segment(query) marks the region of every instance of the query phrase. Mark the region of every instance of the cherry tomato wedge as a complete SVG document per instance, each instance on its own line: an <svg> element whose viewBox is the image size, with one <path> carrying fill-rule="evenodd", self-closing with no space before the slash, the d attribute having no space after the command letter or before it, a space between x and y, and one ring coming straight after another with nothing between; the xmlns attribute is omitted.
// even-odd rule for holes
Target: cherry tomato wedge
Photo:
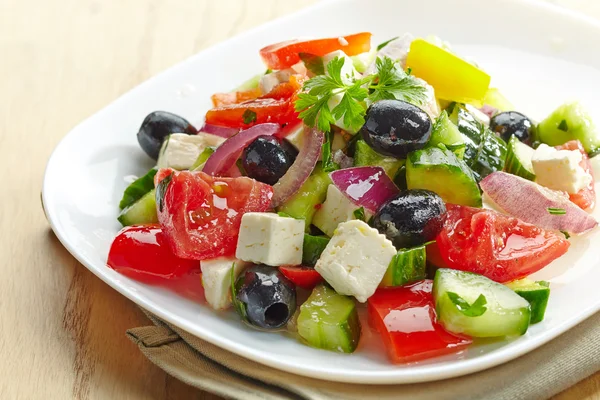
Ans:
<svg viewBox="0 0 600 400"><path fill-rule="evenodd" d="M436 244L443 260L450 268L478 273L498 282L506 282L522 278L539 270L567 252L570 243L556 234L519 220L490 210L447 204L447 218L442 230L436 238Z"/></svg>
<svg viewBox="0 0 600 400"><path fill-rule="evenodd" d="M594 208L596 199L594 181L593 178L588 186L582 189L577 193L568 195L571 201L581 208L585 210ZM591 164L587 153L584 149L581 143L577 140L572 140L562 145L554 147L559 150L579 150L582 154L582 160L580 165L585 171L593 176Z"/></svg>
<svg viewBox="0 0 600 400"><path fill-rule="evenodd" d="M246 177L231 178L213 177L200 171L174 171L170 169L161 169L156 173L158 218L172 251L179 257L198 260L234 255L236 248L239 228L243 214L249 212L262 212L269 209L273 191L271 186Z"/></svg>
<svg viewBox="0 0 600 400"><path fill-rule="evenodd" d="M313 289L316 285L322 281L322 277L314 268L305 266L280 266L279 269L283 275L291 281L297 286L301 287L305 289Z"/></svg>
<svg viewBox="0 0 600 400"><path fill-rule="evenodd" d="M370 45L371 33L365 32L342 37L318 39L312 40L294 40L277 43L265 47L260 50L260 54L267 67L274 70L280 70L288 68L292 66L300 61L299 53L308 53L313 55L322 56L337 50L341 50L345 53L350 56L356 55L370 50Z"/></svg>
<svg viewBox="0 0 600 400"><path fill-rule="evenodd" d="M296 95L301 89L303 79L298 76L294 75L290 77L290 81L277 85L272 91L261 97L236 104L229 104L218 106L208 111L205 117L206 123L210 124L230 127L235 128L247 128L255 124L271 122L282 124L294 123L298 122L298 114L294 108L294 102Z"/></svg>
<svg viewBox="0 0 600 400"><path fill-rule="evenodd" d="M259 97L261 93L259 88L243 91L239 91L227 93L216 93L211 96L213 107L219 107L228 105L241 103L249 100L253 100Z"/></svg>
<svg viewBox="0 0 600 400"><path fill-rule="evenodd" d="M393 288L379 289L368 300L368 312L371 325L381 334L390 359L396 363L411 362L457 352L473 342L470 338L463 336L457 336L446 331L437 321L435 307L431 293L433 284L432 280L425 280L410 285Z"/></svg>
<svg viewBox="0 0 600 400"><path fill-rule="evenodd" d="M199 261L184 259L177 257L172 252L166 237L159 225L141 225L139 226L129 226L122 229L114 239L109 252L107 263L109 267L126 276L147 283L161 283L169 279L179 278L193 271L199 271Z"/></svg>

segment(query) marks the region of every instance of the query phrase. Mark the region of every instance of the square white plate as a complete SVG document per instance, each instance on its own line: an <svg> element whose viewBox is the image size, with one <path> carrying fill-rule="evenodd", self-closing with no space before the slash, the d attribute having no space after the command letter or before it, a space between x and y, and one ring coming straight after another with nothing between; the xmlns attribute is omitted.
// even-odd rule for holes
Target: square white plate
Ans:
<svg viewBox="0 0 600 400"><path fill-rule="evenodd" d="M600 309L600 263L597 249L600 245L600 232L573 240L568 254L535 276L552 281L552 293L545 320L531 327L526 335L512 341L500 341L474 346L460 354L408 365L391 365L376 340L366 341L353 356L311 349L286 335L260 332L247 327L232 313L217 314L205 306L164 289L144 285L123 277L105 265L109 246L120 226L116 219L119 200L126 185L125 176L143 174L153 164L138 147L135 135L143 118L151 111L164 110L180 114L197 125L210 105L209 94L230 89L264 69L258 54L260 47L274 42L304 36L335 36L362 31L374 32L373 44L408 31L416 35L436 34L454 45L457 51L475 60L493 76L492 86L501 88L518 109L537 120L568 99L581 99L595 114L596 121L600 122L600 53L596 50L600 39L600 24L588 18L541 3L521 0L486 1L476 0L446 1L343 0L322 3L294 15L267 24L200 53L142 84L77 126L60 143L49 160L44 181L43 198L50 224L64 246L83 264L99 277L128 298L162 318L210 342L255 361L296 373L317 378L358 383L407 383L441 379L466 374L500 364L532 350L562 333Z"/></svg>

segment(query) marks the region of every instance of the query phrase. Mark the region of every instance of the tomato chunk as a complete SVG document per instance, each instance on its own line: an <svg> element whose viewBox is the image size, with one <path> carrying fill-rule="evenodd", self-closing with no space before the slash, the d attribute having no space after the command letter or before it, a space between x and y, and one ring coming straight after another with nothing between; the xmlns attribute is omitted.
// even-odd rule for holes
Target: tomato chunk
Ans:
<svg viewBox="0 0 600 400"><path fill-rule="evenodd" d="M434 302L432 296L433 281L425 280L407 286L381 289L377 290L373 296L368 299L368 311L371 324L382 336L390 359L396 363L416 361L460 351L473 342L470 338L449 333L437 322Z"/></svg>
<svg viewBox="0 0 600 400"><path fill-rule="evenodd" d="M271 186L246 177L233 178L213 177L200 171L175 171L168 169L160 169L156 175L158 198L158 218L172 251L179 257L197 260L209 259L221 256L231 256L235 253L242 214L249 212L263 212L269 209L273 191Z"/></svg>
<svg viewBox="0 0 600 400"><path fill-rule="evenodd" d="M253 100L259 97L261 93L259 88L243 91L239 91L227 93L216 93L211 96L211 99L214 107L219 107L228 105L233 104L237 104L241 103L245 101Z"/></svg>
<svg viewBox="0 0 600 400"><path fill-rule="evenodd" d="M314 268L305 266L280 266L279 269L283 275L291 281L297 286L301 287L305 289L311 289L313 288L322 281L322 277Z"/></svg>
<svg viewBox="0 0 600 400"><path fill-rule="evenodd" d="M308 53L313 55L322 56L337 50L341 50L345 53L350 56L356 55L370 50L370 45L371 33L365 32L342 37L318 39L312 40L296 40L286 41L270 45L265 47L260 50L260 54L267 67L274 70L279 70L289 68L300 61L299 53Z"/></svg>
<svg viewBox="0 0 600 400"><path fill-rule="evenodd" d="M568 195L571 201L581 208L585 210L594 208L596 200L596 195L595 190L594 182L593 178L588 186L582 189L577 193ZM582 154L582 160L579 165L588 173L593 176L593 173L590 161L587 153L584 149L579 140L572 140L562 145L554 147L559 150L579 150Z"/></svg>
<svg viewBox="0 0 600 400"><path fill-rule="evenodd" d="M179 258L172 252L165 234L159 225L143 225L139 226L129 226L122 229L114 239L109 252L107 263L109 267L126 276L147 283L161 283L169 279L179 278L193 271L199 271L199 262L192 260Z"/></svg>
<svg viewBox="0 0 600 400"><path fill-rule="evenodd" d="M436 238L436 243L443 261L452 269L463 270L481 274L497 282L505 282L522 278L539 270L567 252L570 243L556 234L519 220L490 210L447 204L447 218L442 230Z"/></svg>
<svg viewBox="0 0 600 400"><path fill-rule="evenodd" d="M297 75L290 76L290 81L279 84L271 91L265 95L255 99L237 103L220 105L208 111L205 117L206 123L236 128L247 128L256 124L272 122L281 124L298 123L298 114L294 108L294 102L297 93L301 90L303 78Z"/></svg>

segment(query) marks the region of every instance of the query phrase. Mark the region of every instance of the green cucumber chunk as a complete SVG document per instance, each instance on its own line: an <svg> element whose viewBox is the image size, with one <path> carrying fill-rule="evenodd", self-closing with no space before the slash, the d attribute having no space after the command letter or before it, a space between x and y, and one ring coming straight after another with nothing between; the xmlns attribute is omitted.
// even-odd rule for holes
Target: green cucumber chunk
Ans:
<svg viewBox="0 0 600 400"><path fill-rule="evenodd" d="M308 229L317 210L315 207L325 201L328 186L332 183L329 174L323 171L319 163L312 174L301 187L296 194L289 199L276 210L285 213L296 219L305 219L305 225Z"/></svg>
<svg viewBox="0 0 600 400"><path fill-rule="evenodd" d="M381 155L373 150L364 140L357 140L355 144L354 162L354 166L358 167L365 166L377 166L382 167L388 176L393 179L397 172L404 163L406 161Z"/></svg>
<svg viewBox="0 0 600 400"><path fill-rule="evenodd" d="M303 250L302 257L302 265L314 266L320 257L325 248L331 239L325 236L315 236L307 234L304 234Z"/></svg>
<svg viewBox="0 0 600 400"><path fill-rule="evenodd" d="M233 92L241 91L245 91L252 90L258 88L260 81L261 77L265 75L266 74L257 74L246 81L233 90Z"/></svg>
<svg viewBox="0 0 600 400"><path fill-rule="evenodd" d="M495 171L503 171L507 152L507 144L498 136L489 129L476 120L474 116L466 110L464 106L453 102L449 107L449 117L452 122L456 124L463 137L465 144L465 151L463 159L474 174L475 178L479 181Z"/></svg>
<svg viewBox="0 0 600 400"><path fill-rule="evenodd" d="M562 105L554 111L545 119L539 123L537 131L537 140L548 145L553 146L561 145L570 140L579 140L582 144L587 153L593 153L600 148L600 134L587 110L579 102L570 102Z"/></svg>
<svg viewBox="0 0 600 400"><path fill-rule="evenodd" d="M211 147L206 147L199 155L194 164L190 167L190 171L197 171L195 170L201 171L209 157L215 152L215 148Z"/></svg>
<svg viewBox="0 0 600 400"><path fill-rule="evenodd" d="M481 207L482 203L481 194L475 178L473 174L464 161L457 158L455 154L448 149L431 147L409 153L406 165L406 180L408 189L426 189L437 193L445 202L468 206Z"/></svg>
<svg viewBox="0 0 600 400"><path fill-rule="evenodd" d="M526 144L522 142L514 135L512 135L508 143L508 151L505 166L505 171L511 174L519 176L530 181L534 181L536 176L533 169L532 162L533 155L535 150Z"/></svg>
<svg viewBox="0 0 600 400"><path fill-rule="evenodd" d="M383 278L379 286L382 287L392 287L405 285L405 284L425 279L426 275L426 250L424 245L418 247L407 249L402 249L393 257Z"/></svg>
<svg viewBox="0 0 600 400"><path fill-rule="evenodd" d="M462 159L465 151L465 144L464 139L457 126L452 123L449 118L446 111L442 111L442 112L435 122L432 129L432 133L427 145L430 147L438 147L439 144L443 144L459 158Z"/></svg>
<svg viewBox="0 0 600 400"><path fill-rule="evenodd" d="M533 324L543 321L550 294L549 282L545 281L533 281L525 278L520 280L510 282L505 285L529 302L531 307L531 319L530 323Z"/></svg>
<svg viewBox="0 0 600 400"><path fill-rule="evenodd" d="M144 175L133 182L125 189L123 196L119 204L119 207L121 210L131 205L137 201L150 191L154 189L154 177L157 173L157 169L153 168Z"/></svg>
<svg viewBox="0 0 600 400"><path fill-rule="evenodd" d="M361 328L357 310L354 300L350 297L338 294L335 290L324 284L316 286L306 302L301 306L297 322L298 333L311 347L346 353L351 353L356 349L361 333Z"/></svg>
<svg viewBox="0 0 600 400"><path fill-rule="evenodd" d="M481 275L463 271L442 268L436 271L433 287L433 295L438 319L445 329L452 333L468 335L474 337L492 337L515 336L523 335L528 330L531 314L531 307L527 301L510 289Z"/></svg>
<svg viewBox="0 0 600 400"><path fill-rule="evenodd" d="M122 210L117 219L124 226L152 223L157 223L158 221L157 210L155 196L155 189L152 190L141 197L141 198L131 205Z"/></svg>

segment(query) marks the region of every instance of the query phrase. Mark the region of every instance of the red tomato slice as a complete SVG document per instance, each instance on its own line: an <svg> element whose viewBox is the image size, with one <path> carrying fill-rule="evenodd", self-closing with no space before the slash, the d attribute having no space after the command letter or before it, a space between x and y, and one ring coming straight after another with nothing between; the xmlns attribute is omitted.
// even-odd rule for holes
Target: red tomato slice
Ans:
<svg viewBox="0 0 600 400"><path fill-rule="evenodd" d="M305 289L313 289L316 285L322 281L322 277L314 268L305 266L280 266L279 269L283 275L291 281L297 286L301 287Z"/></svg>
<svg viewBox="0 0 600 400"><path fill-rule="evenodd" d="M342 37L309 40L294 40L277 43L265 47L260 50L260 54L267 67L274 70L280 70L288 68L292 66L300 61L299 53L308 53L313 55L322 56L337 50L341 50L345 53L350 56L356 55L370 50L370 45L371 33L365 32Z"/></svg>
<svg viewBox="0 0 600 400"><path fill-rule="evenodd" d="M257 89L253 89L245 91L239 91L227 93L216 93L211 96L213 107L219 107L232 104L236 104L241 103L245 101L252 100L258 98L261 94L260 89L256 88Z"/></svg>
<svg viewBox="0 0 600 400"><path fill-rule="evenodd" d="M278 85L270 92L259 98L242 102L238 104L229 104L218 106L208 111L205 117L206 123L237 128L247 128L256 124L271 122L282 124L286 124L298 122L298 114L294 108L294 102L297 93L301 90L303 77L294 75L290 77L290 81ZM252 112L256 115L249 123L245 122L248 110Z"/></svg>
<svg viewBox="0 0 600 400"><path fill-rule="evenodd" d="M114 239L109 252L107 263L109 267L126 276L147 283L161 283L169 279L179 278L193 271L199 271L199 261L184 259L175 256L172 252L166 237L159 225L142 225L140 226L129 226L122 229Z"/></svg>
<svg viewBox="0 0 600 400"><path fill-rule="evenodd" d="M539 270L567 252L570 245L568 241L553 233L511 217L490 210L447 204L447 218L442 230L435 240L444 261L450 268L478 273L498 282L506 282L525 277Z"/></svg>
<svg viewBox="0 0 600 400"><path fill-rule="evenodd" d="M411 362L425 359L456 352L471 344L472 340L467 337L454 335L446 331L437 321L434 302L431 293L433 284L432 280L425 280L410 285L394 288L379 289L368 300L368 311L371 324L382 336L390 358L394 363Z"/></svg>
<svg viewBox="0 0 600 400"><path fill-rule="evenodd" d="M581 208L585 210L594 208L596 199L594 180L592 180L588 187L581 189L577 194L568 194L571 201ZM582 154L582 160L580 165L585 171L593 176L591 164L588 156L581 143L577 139L566 143L560 146L554 147L559 150L579 150Z"/></svg>
<svg viewBox="0 0 600 400"><path fill-rule="evenodd" d="M175 171L168 169L160 169L156 175L155 180L158 184L156 191L165 193L157 204L159 221L173 252L179 257L197 260L209 259L221 256L231 256L235 253L242 214L249 212L263 212L269 209L273 191L271 186L246 177L231 178L213 177L200 171Z"/></svg>

